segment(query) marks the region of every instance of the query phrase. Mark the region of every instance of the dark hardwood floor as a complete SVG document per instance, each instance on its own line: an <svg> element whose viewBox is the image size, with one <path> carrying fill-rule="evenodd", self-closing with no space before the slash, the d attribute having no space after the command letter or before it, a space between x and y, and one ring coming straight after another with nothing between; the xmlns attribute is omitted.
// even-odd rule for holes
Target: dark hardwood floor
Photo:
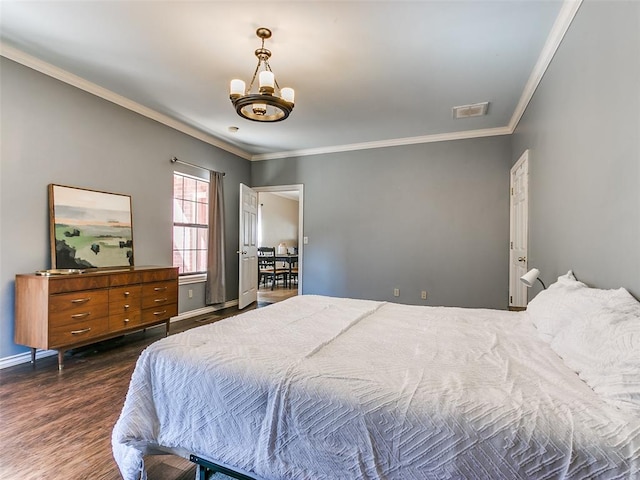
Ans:
<svg viewBox="0 0 640 480"><path fill-rule="evenodd" d="M136 360L145 347L164 336L164 327L157 327L66 353L64 371L57 372L57 356L39 359L35 366L24 364L0 370L0 480L73 480L77 479L116 480L121 478L111 452L111 432L121 410ZM187 460L171 455L145 457L149 480L185 480L195 478L195 467ZM216 321L240 313L237 308L232 307L208 316L171 323L170 333L174 334L196 326ZM259 294L259 303L246 308L255 308L296 295L294 290L280 288Z"/></svg>

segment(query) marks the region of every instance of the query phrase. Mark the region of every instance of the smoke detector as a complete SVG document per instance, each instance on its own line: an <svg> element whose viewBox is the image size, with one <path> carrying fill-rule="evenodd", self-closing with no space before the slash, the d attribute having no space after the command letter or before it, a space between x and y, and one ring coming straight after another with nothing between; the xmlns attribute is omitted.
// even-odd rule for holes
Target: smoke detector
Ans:
<svg viewBox="0 0 640 480"><path fill-rule="evenodd" d="M479 103L466 105L453 107L453 118L457 119L475 117L482 116L487 114L489 102L483 102Z"/></svg>

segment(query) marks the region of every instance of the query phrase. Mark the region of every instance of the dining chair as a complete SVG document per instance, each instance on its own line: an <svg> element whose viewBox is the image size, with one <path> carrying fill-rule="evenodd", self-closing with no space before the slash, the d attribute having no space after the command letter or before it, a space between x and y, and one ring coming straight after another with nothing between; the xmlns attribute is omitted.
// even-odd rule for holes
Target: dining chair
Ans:
<svg viewBox="0 0 640 480"><path fill-rule="evenodd" d="M277 267L275 257L275 247L258 247L258 285L262 281L266 287L266 282L270 277L271 281L271 290L273 290L278 278L281 278L286 285L287 279L288 269L280 268Z"/></svg>
<svg viewBox="0 0 640 480"><path fill-rule="evenodd" d="M288 283L290 288L293 282L291 281L295 281L296 286L298 283L298 267L293 265L288 273L289 277Z"/></svg>

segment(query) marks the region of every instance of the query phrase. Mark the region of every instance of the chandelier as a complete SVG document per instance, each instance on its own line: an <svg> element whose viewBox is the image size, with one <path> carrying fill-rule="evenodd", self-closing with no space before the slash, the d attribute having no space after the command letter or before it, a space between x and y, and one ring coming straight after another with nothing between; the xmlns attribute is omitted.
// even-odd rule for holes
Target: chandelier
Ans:
<svg viewBox="0 0 640 480"><path fill-rule="evenodd" d="M275 122L287 119L294 107L294 90L290 88L280 88L271 69L268 61L271 55L270 51L264 48L264 41L272 36L272 32L267 28L262 27L257 29L256 34L262 41L262 47L255 50L255 55L259 59L248 90L244 81L234 78L230 83L230 99L239 115L249 120L263 122ZM258 93L251 92L257 76L258 78Z"/></svg>

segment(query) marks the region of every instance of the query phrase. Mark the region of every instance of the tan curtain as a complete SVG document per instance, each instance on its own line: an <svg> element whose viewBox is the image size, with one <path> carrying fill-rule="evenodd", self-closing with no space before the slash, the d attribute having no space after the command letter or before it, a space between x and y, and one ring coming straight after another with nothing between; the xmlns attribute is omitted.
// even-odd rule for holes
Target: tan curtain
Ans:
<svg viewBox="0 0 640 480"><path fill-rule="evenodd" d="M223 178L224 174L218 172L210 171L210 178L209 207L209 224L206 291L206 305L225 303L226 299L225 268L225 231L224 210L223 187Z"/></svg>

